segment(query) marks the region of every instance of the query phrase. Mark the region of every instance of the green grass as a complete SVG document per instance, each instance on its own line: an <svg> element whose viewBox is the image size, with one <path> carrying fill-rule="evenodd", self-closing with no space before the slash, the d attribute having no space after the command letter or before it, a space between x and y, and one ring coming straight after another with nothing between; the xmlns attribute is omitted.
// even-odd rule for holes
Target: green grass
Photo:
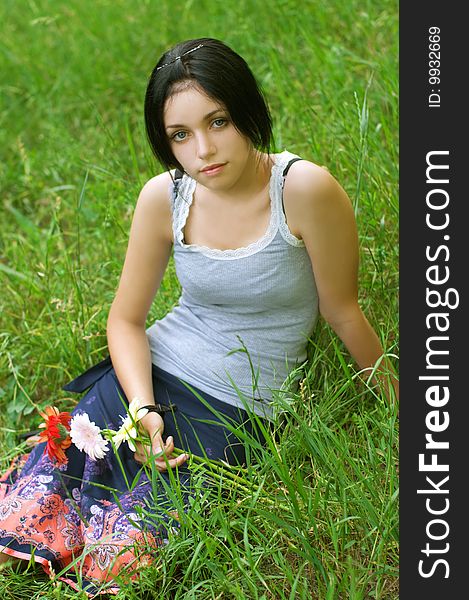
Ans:
<svg viewBox="0 0 469 600"><path fill-rule="evenodd" d="M398 4L390 1L272 1L200 2L76 0L66 2L5 0L0 5L2 78L0 84L0 168L2 218L0 228L0 423L1 465L4 469L19 449L16 434L38 425L37 409L52 403L64 408L73 400L60 391L62 384L105 355L105 323L121 269L133 208L141 184L161 169L154 162L144 137L143 98L148 75L163 49L179 40L206 35L223 39L247 60L266 92L272 109L277 152L285 148L328 168L348 192L356 212L361 247L360 302L387 350L397 354L398 310L398 132ZM124 588L117 598L133 600L148 598L207 599L396 599L398 595L398 411L359 381L347 352L328 327L320 322L309 348L307 376L299 393L291 394L285 417L278 421L279 441L261 453L259 466L244 474L248 487L226 495L215 487L206 519L190 514L180 533L145 571L139 584ZM80 597L65 585L52 582L35 569L17 573L8 568L0 572L0 594L7 599ZM149 323L165 314L177 301L179 289L171 264L151 311Z"/></svg>

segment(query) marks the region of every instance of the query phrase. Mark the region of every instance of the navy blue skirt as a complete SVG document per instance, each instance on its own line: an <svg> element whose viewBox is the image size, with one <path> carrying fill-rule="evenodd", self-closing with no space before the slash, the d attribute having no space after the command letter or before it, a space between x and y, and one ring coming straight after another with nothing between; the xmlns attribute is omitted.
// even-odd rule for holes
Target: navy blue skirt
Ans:
<svg viewBox="0 0 469 600"><path fill-rule="evenodd" d="M241 440L231 431L227 429L226 423L243 430L258 440L262 438L258 428L245 410L221 401L203 391L183 383L180 379L152 364L153 389L155 402L168 406L174 406L174 409L163 413L164 425L164 437L173 436L176 447L200 456L206 456L211 459L225 461L232 465L245 463L245 447ZM104 410L100 415L102 422L95 422L100 428L109 427L116 423L116 414L122 414L122 399L125 395L112 366L112 360L108 357L65 386L63 390L80 393L92 387L81 403L88 405L98 399Z"/></svg>
<svg viewBox="0 0 469 600"><path fill-rule="evenodd" d="M62 571L60 578L77 589L83 589L89 594L118 592L115 577L128 573L128 580L137 577L138 568L152 560L157 549L168 542L171 533L177 533L179 522L174 510L172 490L177 479L180 499L185 507L194 492L190 468L185 465L169 472L152 474L137 461L125 441L116 453L108 452L103 459L94 461L73 445L66 451L68 464L56 467L44 452L45 443L40 444L28 455L20 458L0 480L0 550L14 557L38 561L48 573ZM246 461L245 444L246 435L260 444L264 443L262 419L250 417L246 411L223 402L195 388L190 389L176 377L153 365L152 370L155 401L175 408L163 414L164 424L163 440L173 435L175 446L198 456L242 466ZM86 392L74 409L72 415L85 412L98 427L117 430L125 413L127 400L113 368L109 357L64 386L64 390L79 393Z"/></svg>

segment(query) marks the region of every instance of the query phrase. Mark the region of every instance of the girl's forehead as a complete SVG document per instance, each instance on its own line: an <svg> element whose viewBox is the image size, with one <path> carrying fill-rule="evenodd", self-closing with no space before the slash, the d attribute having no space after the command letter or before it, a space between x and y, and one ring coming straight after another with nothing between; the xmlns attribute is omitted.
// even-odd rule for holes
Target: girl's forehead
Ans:
<svg viewBox="0 0 469 600"><path fill-rule="evenodd" d="M174 118L180 119L184 117L192 119L209 113L218 109L225 110L225 106L218 100L209 96L206 92L196 85L186 85L183 87L174 89L166 100L164 108L164 120L166 125Z"/></svg>

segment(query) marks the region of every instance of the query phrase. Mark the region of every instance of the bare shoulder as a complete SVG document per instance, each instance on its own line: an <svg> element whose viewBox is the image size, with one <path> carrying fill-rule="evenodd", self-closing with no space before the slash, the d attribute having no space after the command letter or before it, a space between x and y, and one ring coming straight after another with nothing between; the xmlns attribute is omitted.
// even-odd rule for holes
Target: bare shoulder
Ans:
<svg viewBox="0 0 469 600"><path fill-rule="evenodd" d="M146 182L142 188L139 195L139 202L147 204L150 206L156 206L160 209L164 209L166 207L170 209L169 195L172 182L171 172L164 172L153 177Z"/></svg>
<svg viewBox="0 0 469 600"><path fill-rule="evenodd" d="M319 202L323 199L346 195L343 189L338 182L325 167L320 166L310 161L305 160L295 161L291 167L286 178L285 185L285 193L293 194L301 201Z"/></svg>
<svg viewBox="0 0 469 600"><path fill-rule="evenodd" d="M303 237L304 229L312 220L319 224L325 219L341 215L353 219L353 211L350 199L342 187L329 171L325 168L307 160L301 160L292 164L285 181L284 194L284 204L290 229L297 237Z"/></svg>
<svg viewBox="0 0 469 600"><path fill-rule="evenodd" d="M172 179L170 172L164 172L149 179L142 188L139 194L135 211L134 218L152 225L160 233L166 235L170 240L172 237L172 219L170 198Z"/></svg>

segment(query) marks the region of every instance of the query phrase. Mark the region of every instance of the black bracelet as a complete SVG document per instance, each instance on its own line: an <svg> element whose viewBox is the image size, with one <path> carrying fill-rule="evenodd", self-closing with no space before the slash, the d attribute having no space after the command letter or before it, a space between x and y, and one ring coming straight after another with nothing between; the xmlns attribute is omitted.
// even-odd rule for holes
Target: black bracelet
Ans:
<svg viewBox="0 0 469 600"><path fill-rule="evenodd" d="M157 403L153 405L146 405L139 408L142 409L146 409L150 412L156 412L161 415L161 413L177 410L177 406L173 404L165 405L159 404L161 403Z"/></svg>

